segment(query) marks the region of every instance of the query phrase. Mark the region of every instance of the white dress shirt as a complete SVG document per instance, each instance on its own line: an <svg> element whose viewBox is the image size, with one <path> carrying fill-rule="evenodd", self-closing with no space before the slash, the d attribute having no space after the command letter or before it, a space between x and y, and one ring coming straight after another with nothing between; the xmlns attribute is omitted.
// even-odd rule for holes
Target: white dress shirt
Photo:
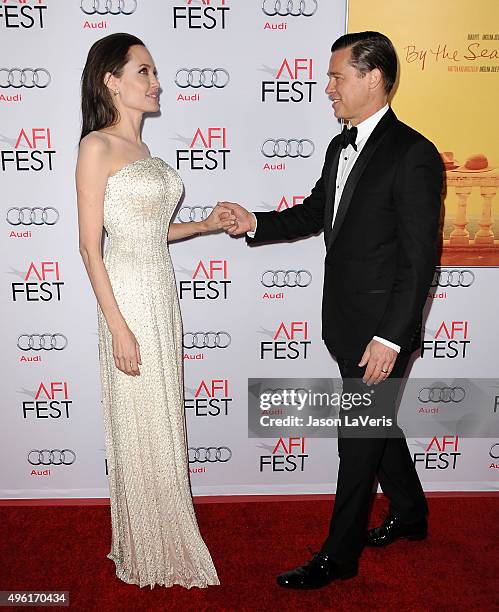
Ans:
<svg viewBox="0 0 499 612"><path fill-rule="evenodd" d="M336 184L332 225L333 226L344 187L351 171L367 140L378 123L388 110L390 105L386 104L384 107L357 125L357 135L355 143L357 147L357 151L349 144L346 148L341 150L336 179ZM400 353L400 346L381 337L375 336L372 338L382 343ZM246 234L251 238L255 237L257 218L252 212L255 222L255 230Z"/></svg>

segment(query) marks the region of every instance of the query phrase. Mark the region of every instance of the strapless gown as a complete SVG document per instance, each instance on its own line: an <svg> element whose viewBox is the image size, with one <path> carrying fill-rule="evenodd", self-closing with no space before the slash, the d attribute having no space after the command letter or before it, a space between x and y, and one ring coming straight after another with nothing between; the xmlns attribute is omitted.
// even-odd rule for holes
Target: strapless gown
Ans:
<svg viewBox="0 0 499 612"><path fill-rule="evenodd" d="M177 172L161 159L152 157L130 163L108 178L104 200L104 225L108 235L104 261L117 302L126 322L139 343L142 362L139 377L128 376L117 369L113 359L112 338L102 312L98 306L99 355L101 370L104 426L111 508L112 544L108 557L115 562L117 576L124 582L145 586L178 584L188 588L220 584L208 550L199 532L192 501L189 479L183 389L182 325L174 272L168 250L167 237L169 223L182 192L182 182Z"/></svg>

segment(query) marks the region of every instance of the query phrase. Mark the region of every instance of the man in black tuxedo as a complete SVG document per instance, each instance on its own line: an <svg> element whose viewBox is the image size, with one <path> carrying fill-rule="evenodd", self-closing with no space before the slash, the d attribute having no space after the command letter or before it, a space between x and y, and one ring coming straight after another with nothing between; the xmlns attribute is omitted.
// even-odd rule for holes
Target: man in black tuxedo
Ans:
<svg viewBox="0 0 499 612"><path fill-rule="evenodd" d="M322 316L322 335L327 348L336 357L342 378L359 386L376 385L376 403L394 417L398 391L411 354L420 344L422 313L436 264L442 181L442 164L435 146L419 133L399 121L388 105L388 98L397 77L397 57L391 41L377 31L346 34L333 43L326 92L332 103L335 116L351 126L333 139L328 147L321 176L303 204L281 212L251 213L235 203L220 203L235 213L238 225L228 233L236 235L248 232L248 244L307 237L323 229L326 247ZM399 538L422 539L426 537L428 507L403 432L385 437L346 437L340 428L338 442L340 460L336 495L329 533L320 551L307 564L278 576L278 585L290 588L319 588L338 578L345 579L356 575L359 557L365 544L381 547ZM371 494L376 477L390 502L389 514L381 526L366 533Z"/></svg>

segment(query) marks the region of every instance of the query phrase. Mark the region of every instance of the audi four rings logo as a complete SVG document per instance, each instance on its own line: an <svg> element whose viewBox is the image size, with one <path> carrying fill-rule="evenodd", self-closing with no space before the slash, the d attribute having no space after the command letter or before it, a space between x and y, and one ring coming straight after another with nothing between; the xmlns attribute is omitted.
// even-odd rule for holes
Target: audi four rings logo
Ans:
<svg viewBox="0 0 499 612"><path fill-rule="evenodd" d="M309 286L312 280L312 276L310 272L306 270L267 270L262 274L261 283L266 287L305 287Z"/></svg>
<svg viewBox="0 0 499 612"><path fill-rule="evenodd" d="M10 207L7 212L6 219L8 223L15 226L22 225L55 225L59 219L59 213L57 209L53 207Z"/></svg>
<svg viewBox="0 0 499 612"><path fill-rule="evenodd" d="M181 223L192 222L196 222L205 220L213 210L213 206L197 206L189 207L187 206L180 209L177 216L177 220Z"/></svg>
<svg viewBox="0 0 499 612"><path fill-rule="evenodd" d="M499 443L496 443L492 445L490 450L489 452L490 456L494 459L499 459Z"/></svg>
<svg viewBox="0 0 499 612"><path fill-rule="evenodd" d="M44 449L42 450L31 450L28 454L28 462L32 465L70 465L74 463L76 459L76 455L74 451L70 449L58 449L52 450Z"/></svg>
<svg viewBox="0 0 499 612"><path fill-rule="evenodd" d="M421 389L418 395L418 399L423 403L435 402L436 403L440 402L445 403L458 403L464 400L466 393L463 387L434 387L430 388L425 388Z"/></svg>
<svg viewBox="0 0 499 612"><path fill-rule="evenodd" d="M223 349L228 347L231 342L231 337L228 332L223 331L215 332L210 331L208 332L188 332L183 334L183 347L189 349L210 349L219 348Z"/></svg>
<svg viewBox="0 0 499 612"><path fill-rule="evenodd" d="M51 75L45 68L0 68L0 88L45 88L51 83Z"/></svg>
<svg viewBox="0 0 499 612"><path fill-rule="evenodd" d="M217 68L213 69L209 68L182 68L177 71L175 78L176 85L181 88L186 88L190 87L195 88L213 88L223 88L227 86L230 80L229 72L222 68Z"/></svg>
<svg viewBox="0 0 499 612"><path fill-rule="evenodd" d="M286 157L295 158L299 157L308 158L314 153L315 147L312 141L308 139L267 139L263 144L261 150L263 155L268 158L277 157L282 158Z"/></svg>
<svg viewBox="0 0 499 612"><path fill-rule="evenodd" d="M20 350L24 351L35 350L33 351L48 350L64 350L68 343L67 337L60 333L52 334L44 333L46 334L23 334L18 337L17 346Z"/></svg>
<svg viewBox="0 0 499 612"><path fill-rule="evenodd" d="M317 0L264 0L263 3L262 9L265 15L270 16L303 16L308 17L313 15L316 13L318 6Z"/></svg>
<svg viewBox="0 0 499 612"><path fill-rule="evenodd" d="M232 456L232 452L230 448L224 446L222 447L200 447L196 448L188 447L188 459L189 463L203 463L228 462Z"/></svg>
<svg viewBox="0 0 499 612"><path fill-rule="evenodd" d="M81 0L80 8L86 14L91 15L95 14L104 15L110 14L115 15L121 14L125 15L129 15L135 12L137 8L137 0Z"/></svg>
<svg viewBox="0 0 499 612"><path fill-rule="evenodd" d="M431 287L469 287L475 282L475 274L470 270L459 270L441 269L435 271Z"/></svg>

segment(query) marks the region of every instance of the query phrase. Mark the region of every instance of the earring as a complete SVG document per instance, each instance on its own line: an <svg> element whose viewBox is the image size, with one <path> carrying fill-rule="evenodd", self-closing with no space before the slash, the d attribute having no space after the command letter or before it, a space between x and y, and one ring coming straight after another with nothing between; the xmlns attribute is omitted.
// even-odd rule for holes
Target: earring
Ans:
<svg viewBox="0 0 499 612"><path fill-rule="evenodd" d="M114 90L114 95L118 95L119 94L119 90L117 89Z"/></svg>

